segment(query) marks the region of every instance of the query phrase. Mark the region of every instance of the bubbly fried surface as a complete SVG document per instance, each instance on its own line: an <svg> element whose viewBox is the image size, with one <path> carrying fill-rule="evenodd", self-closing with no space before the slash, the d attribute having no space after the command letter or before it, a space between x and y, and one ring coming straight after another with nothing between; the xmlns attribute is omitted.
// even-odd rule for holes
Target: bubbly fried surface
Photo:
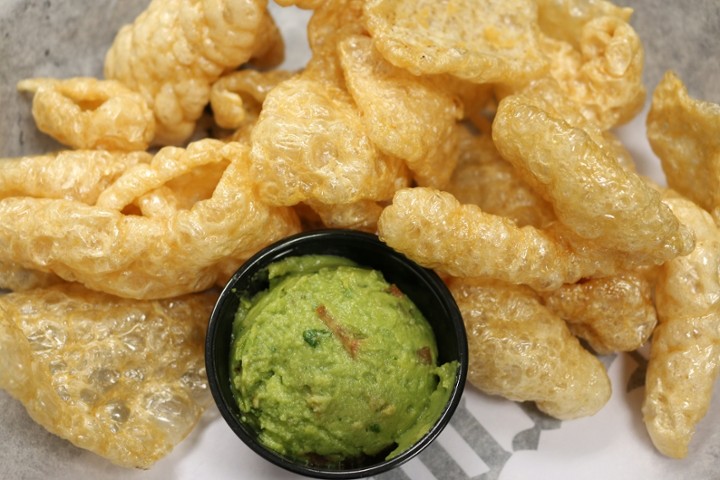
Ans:
<svg viewBox="0 0 720 480"><path fill-rule="evenodd" d="M537 7L532 0L466 0L462 1L410 0L368 0L365 5L363 18L377 48L388 61L417 75L446 73L477 83L503 82L510 83L519 83L538 76L547 69L548 63L539 46L539 28L537 24Z"/></svg>
<svg viewBox="0 0 720 480"><path fill-rule="evenodd" d="M720 208L720 127L720 105L695 99L689 96L686 88L676 74L668 70L653 92L651 107L647 117L647 135L652 148L659 158L669 186L710 212Z"/></svg>
<svg viewBox="0 0 720 480"><path fill-rule="evenodd" d="M129 467L148 468L187 436L210 401L205 378L203 349L206 320L214 303L215 294L201 294L162 301L132 301L90 291L78 285L62 284L50 288L0 295L0 386L23 403L31 417L48 430L119 465Z"/></svg>
<svg viewBox="0 0 720 480"><path fill-rule="evenodd" d="M623 351L634 351L646 343L658 322L652 296L653 284L650 278L651 273L632 271L608 277L602 277L565 285L556 290L543 294L543 300L547 308L567 322L573 334L587 341L591 348L600 355Z"/></svg>
<svg viewBox="0 0 720 480"><path fill-rule="evenodd" d="M18 90L33 93L32 114L38 129L54 138L65 145L77 149L98 149L128 151L146 150L155 136L155 121L153 113L142 96L120 82L112 80L100 80L90 77L76 77L63 80L47 78L37 78L24 80L18 83Z"/></svg>
<svg viewBox="0 0 720 480"><path fill-rule="evenodd" d="M155 144L178 144L188 139L209 100L211 84L227 70L235 68L249 61L255 53L265 54L269 48L257 39L273 42L277 39L272 35L260 35L260 29L269 22L265 15L266 2L261 0L221 0L213 2L170 0L153 0L134 22L119 31L105 58L104 75L107 79L113 79L142 94L153 110L157 126Z"/></svg>
<svg viewBox="0 0 720 480"><path fill-rule="evenodd" d="M611 395L611 386L603 365L597 358L583 348L562 320L543 306L538 295L529 288L490 280L466 279L451 279L448 284L463 315L467 331L470 354L468 381L484 392L520 401L535 401L539 409L556 418L570 419L594 414L603 407Z"/></svg>
<svg viewBox="0 0 720 480"><path fill-rule="evenodd" d="M654 444L662 454L675 458L685 457L697 424L707 412L715 382L720 372L720 231L709 214L690 201L682 198L668 198L667 202L679 218L692 229L697 239L696 247L690 254L670 260L661 267L656 290L656 303L659 325L654 331L646 377L646 391L642 409L646 427Z"/></svg>

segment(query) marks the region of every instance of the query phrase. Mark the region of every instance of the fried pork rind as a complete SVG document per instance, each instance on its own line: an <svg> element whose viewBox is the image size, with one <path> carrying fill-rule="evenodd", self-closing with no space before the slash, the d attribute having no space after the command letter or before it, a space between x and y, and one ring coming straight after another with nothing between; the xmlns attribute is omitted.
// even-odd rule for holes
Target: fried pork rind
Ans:
<svg viewBox="0 0 720 480"><path fill-rule="evenodd" d="M76 149L98 149L128 151L145 150L150 144L155 134L155 119L144 98L118 81L110 80L100 80L89 77L78 77L62 80L47 78L37 78L24 80L18 83L17 90L33 93L32 112L37 128L63 144Z"/></svg>
<svg viewBox="0 0 720 480"><path fill-rule="evenodd" d="M370 140L363 121L347 92L329 83L317 81L304 75L298 75L278 85L267 94L259 119L251 132L253 169L261 199L273 205L292 205L310 200L328 205L353 203L362 200L388 200L397 189L408 185L409 177L406 166L401 160L382 154Z"/></svg>
<svg viewBox="0 0 720 480"><path fill-rule="evenodd" d="M522 178L553 205L554 211L560 221L581 237L600 243L611 249L631 254L648 263L658 264L692 250L693 236L677 219L663 202L659 193L636 174L626 169L609 153L611 149L602 147L585 131L523 100L522 96L508 96L501 101L494 121L492 134L496 146L504 158L514 165Z"/></svg>
<svg viewBox="0 0 720 480"><path fill-rule="evenodd" d="M457 198L460 203L478 205L485 213L510 218L520 227L530 225L543 228L555 219L551 204L539 196L519 176L512 165L503 159L497 151L489 134L476 135L464 128L460 136L460 152L458 164L445 190Z"/></svg>
<svg viewBox="0 0 720 480"><path fill-rule="evenodd" d="M707 412L715 382L720 372L720 232L709 214L691 201L681 198L671 198L666 201L680 219L692 228L696 236L696 247L690 254L670 260L662 266L656 289L656 301L659 323L653 334L646 376L646 391L642 409L646 427L654 444L661 453L674 458L685 458L697 424Z"/></svg>
<svg viewBox="0 0 720 480"><path fill-rule="evenodd" d="M399 190L395 195L391 205L384 209L378 222L378 232L381 239L390 246L422 265L456 277L487 277L511 283L528 285L539 291L556 289L566 283L574 283L583 278L608 275L619 272L624 266L631 264L631 260L583 241L560 227L540 229L531 226L519 227L509 218L488 214L475 205L462 205L450 193L421 187Z"/></svg>
<svg viewBox="0 0 720 480"><path fill-rule="evenodd" d="M0 198L16 196L24 196L40 198L62 198L75 200L91 205L95 203L99 195L127 170L150 161L151 155L145 152L111 152L100 150L66 150L51 154L25 157L0 159Z"/></svg>
<svg viewBox="0 0 720 480"><path fill-rule="evenodd" d="M457 160L458 136L455 132L455 127L462 114L462 106L449 93L442 90L433 80L413 75L386 62L374 48L369 37L356 35L345 38L337 46L346 85L359 109L370 139L384 153L405 160L419 185L441 188L447 183Z"/></svg>
<svg viewBox="0 0 720 480"><path fill-rule="evenodd" d="M32 418L49 431L122 466L147 468L171 451L193 429L210 400L205 379L203 350L205 327L216 296L212 294L200 294L163 301L130 301L87 290L78 285L62 284L50 288L0 295L0 387L22 402Z"/></svg>
<svg viewBox="0 0 720 480"><path fill-rule="evenodd" d="M558 419L571 419L596 414L611 396L611 386L603 365L596 357L582 347L563 321L543 306L538 295L529 288L493 281L473 279L450 279L448 285L460 308L468 334L469 360L468 381L483 392L508 398L517 401L534 401L540 410Z"/></svg>
<svg viewBox="0 0 720 480"><path fill-rule="evenodd" d="M557 290L543 294L543 300L547 308L565 321L573 334L585 340L597 354L607 354L618 352L634 351L646 343L657 323L657 317L652 296L652 284L646 272L625 272L615 276L592 279L562 286Z"/></svg>
<svg viewBox="0 0 720 480"><path fill-rule="evenodd" d="M90 206L74 200L16 197L0 200L0 261L12 261L26 268L55 273L66 280L80 282L92 289L120 296L140 299L165 298L206 289L216 283L218 264L226 261L247 259L259 249L276 240L298 231L299 227L296 215L287 208L268 207L256 197L247 148L235 142L225 143L208 139L215 155L229 163L210 198L196 202L190 209L169 209L168 214L149 217L121 212L116 209Z"/></svg>
<svg viewBox="0 0 720 480"><path fill-rule="evenodd" d="M361 230L373 233L377 230L377 223L384 207L377 202L369 200L361 200L353 203L328 205L316 202L308 202L308 205L317 215L322 227L333 228L341 228Z"/></svg>
<svg viewBox="0 0 720 480"><path fill-rule="evenodd" d="M273 70L265 72L248 69L244 69L223 76L212 85L210 96L210 104L212 108L215 122L223 128L236 130L248 124L253 124L259 115L263 102L269 91L279 83L291 77L292 73L282 70Z"/></svg>
<svg viewBox="0 0 720 480"><path fill-rule="evenodd" d="M551 37L568 43L579 50L584 26L590 21L599 17L609 16L618 18L626 22L630 20L633 10L627 7L620 7L608 1L602 0L535 0L538 7L538 22L543 32Z"/></svg>
<svg viewBox="0 0 720 480"><path fill-rule="evenodd" d="M539 46L540 31L537 22L537 8L533 0L464 0L460 1L436 0L367 0L364 11L364 23L373 38L375 46L388 61L417 75L447 73L475 83L500 82L514 84L522 83L539 76L547 70L548 63Z"/></svg>
<svg viewBox="0 0 720 480"><path fill-rule="evenodd" d="M285 7L292 6L296 6L302 9L315 9L321 6L327 0L274 0L279 5Z"/></svg>
<svg viewBox="0 0 720 480"><path fill-rule="evenodd" d="M653 93L651 107L647 117L647 134L652 149L660 159L669 186L710 212L716 211L715 216L720 220L720 105L695 99L690 97L685 86L675 72L667 71Z"/></svg>
<svg viewBox="0 0 720 480"><path fill-rule="evenodd" d="M248 62L256 53L266 54L268 47L261 42L275 42L277 37L259 33L262 27L268 25L265 0L222 0L212 1L190 0L153 0L145 11L136 18L133 24L127 25L119 31L105 58L104 74L106 78L120 81L130 88L141 93L153 110L157 124L155 144L179 144L188 139L209 100L211 84L224 73Z"/></svg>

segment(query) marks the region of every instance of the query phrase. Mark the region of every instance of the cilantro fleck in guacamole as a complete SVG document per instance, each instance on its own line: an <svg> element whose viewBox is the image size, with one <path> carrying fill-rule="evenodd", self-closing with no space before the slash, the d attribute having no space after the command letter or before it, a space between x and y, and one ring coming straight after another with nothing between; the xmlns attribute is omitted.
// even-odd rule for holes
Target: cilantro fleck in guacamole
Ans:
<svg viewBox="0 0 720 480"><path fill-rule="evenodd" d="M449 400L458 364L453 362L438 366L436 345L432 329L415 305L395 286L387 283L379 271L360 267L346 258L321 255L307 255L280 260L269 266L269 288L251 297L242 297L234 322L230 364L232 389L243 416L256 430L262 443L281 454L315 465L350 465L370 456L393 457L411 446L431 429Z"/></svg>

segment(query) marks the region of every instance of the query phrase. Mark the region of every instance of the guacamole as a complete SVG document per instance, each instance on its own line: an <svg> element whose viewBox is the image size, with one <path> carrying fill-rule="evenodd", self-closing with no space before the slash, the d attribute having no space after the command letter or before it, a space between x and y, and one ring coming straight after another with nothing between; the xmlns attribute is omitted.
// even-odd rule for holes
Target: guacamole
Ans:
<svg viewBox="0 0 720 480"><path fill-rule="evenodd" d="M285 258L268 267L269 288L251 297L242 295L234 323L230 364L232 389L245 421L252 425L262 443L280 454L316 465L351 465L370 456L393 457L411 446L433 426L449 399L458 366L457 361L437 366L437 348L432 329L416 306L395 286L387 283L379 271L360 267L346 258L319 255Z"/></svg>

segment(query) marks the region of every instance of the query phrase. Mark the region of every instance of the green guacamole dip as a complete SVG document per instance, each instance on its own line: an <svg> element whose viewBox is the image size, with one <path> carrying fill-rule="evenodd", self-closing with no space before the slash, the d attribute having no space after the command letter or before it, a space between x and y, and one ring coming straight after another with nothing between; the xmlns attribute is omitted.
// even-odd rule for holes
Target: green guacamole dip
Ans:
<svg viewBox="0 0 720 480"><path fill-rule="evenodd" d="M281 454L316 466L351 465L369 456L382 455L389 459L410 447L434 425L449 399L458 366L457 361L437 366L437 349L432 329L418 309L397 287L386 282L380 272L358 266L346 258L321 255L308 255L281 260L269 266L269 288L251 297L242 297L234 322L230 365L232 389L245 421L255 428L262 443Z"/></svg>

